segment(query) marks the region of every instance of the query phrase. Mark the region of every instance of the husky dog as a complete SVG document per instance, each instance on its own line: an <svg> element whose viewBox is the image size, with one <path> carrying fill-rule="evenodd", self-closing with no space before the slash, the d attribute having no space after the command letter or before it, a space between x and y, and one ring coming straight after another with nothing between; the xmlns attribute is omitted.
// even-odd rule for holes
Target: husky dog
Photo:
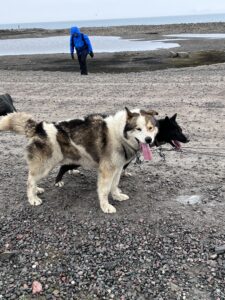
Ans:
<svg viewBox="0 0 225 300"><path fill-rule="evenodd" d="M8 94L2 94L4 95L0 95L0 116L7 115L9 113L16 112L16 109L13 104L13 101L10 95Z"/></svg>
<svg viewBox="0 0 225 300"><path fill-rule="evenodd" d="M151 147L155 146L158 147L168 143L172 145L172 147L176 149L176 150L180 150L181 148L181 143L188 143L189 141L188 137L182 132L182 129L178 124L176 120L177 114L174 114L170 119L167 115L165 118L159 119L157 121L158 132L155 138L154 143L152 143ZM76 170L81 166L73 164L72 164L70 165L65 165L61 166L55 181L55 185L59 187L63 187L64 183L62 179L65 173L68 171L74 174L78 174L80 170ZM130 163L129 161L123 168L125 172L126 169ZM100 113L99 117L105 118L108 116L101 114ZM123 173L125 174L129 174L130 173Z"/></svg>
<svg viewBox="0 0 225 300"><path fill-rule="evenodd" d="M106 213L116 213L115 207L109 204L108 199L109 192L115 200L121 201L129 199L127 195L122 193L118 186L122 170L124 165L133 159L137 151L142 148L144 155L150 156L151 154L149 145L153 143L158 130L154 116L158 113L154 111L135 110L131 112L128 108L117 113L104 119L97 115L90 118L78 119L56 123L51 123L43 122L37 123L29 114L23 113L13 113L3 117L0 121L0 131L13 131L26 136L29 140L26 150L26 157L29 170L27 188L27 192L28 200L31 205L40 205L43 201L36 195L44 192L43 188L38 188L37 183L43 178L58 164L74 164L79 165L85 168L96 167L98 170L98 177L97 190L101 209Z"/></svg>

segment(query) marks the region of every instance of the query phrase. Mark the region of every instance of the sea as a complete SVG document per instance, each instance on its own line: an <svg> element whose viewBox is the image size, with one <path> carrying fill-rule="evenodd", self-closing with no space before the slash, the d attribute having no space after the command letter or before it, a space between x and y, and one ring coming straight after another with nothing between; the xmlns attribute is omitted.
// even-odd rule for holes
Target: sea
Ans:
<svg viewBox="0 0 225 300"><path fill-rule="evenodd" d="M169 24L190 23L194 23L217 22L225 22L225 12L220 14L211 14L191 15L169 16L154 17L142 18L132 18L116 19L94 20L76 20L76 19L68 21L47 22L29 23L20 23L4 24L0 24L0 29L29 29L33 28L52 29L65 29L75 25L79 27L103 27L114 26L137 25L156 25Z"/></svg>

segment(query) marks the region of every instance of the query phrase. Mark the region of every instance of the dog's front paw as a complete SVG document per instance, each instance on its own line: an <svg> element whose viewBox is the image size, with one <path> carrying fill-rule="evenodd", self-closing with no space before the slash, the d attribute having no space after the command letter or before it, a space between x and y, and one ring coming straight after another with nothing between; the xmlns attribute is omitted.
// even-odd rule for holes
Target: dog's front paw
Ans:
<svg viewBox="0 0 225 300"><path fill-rule="evenodd" d="M62 181L60 181L56 183L55 184L56 187L60 187L60 188L64 186L64 182Z"/></svg>
<svg viewBox="0 0 225 300"><path fill-rule="evenodd" d="M72 169L74 170L70 170L67 172L71 175L76 175L80 174L80 171L76 169Z"/></svg>
<svg viewBox="0 0 225 300"><path fill-rule="evenodd" d="M42 201L39 197L35 196L37 197L33 197L28 199L29 203L33 206L38 206L42 204Z"/></svg>
<svg viewBox="0 0 225 300"><path fill-rule="evenodd" d="M121 193L116 193L118 194L112 194L113 199L119 201L124 201L129 199L129 196L125 194Z"/></svg>
<svg viewBox="0 0 225 300"><path fill-rule="evenodd" d="M109 204L105 204L101 206L102 211L105 213L116 213L116 208L113 206Z"/></svg>
<svg viewBox="0 0 225 300"><path fill-rule="evenodd" d="M36 189L36 193L39 194L45 193L43 192L45 191L44 188L41 188L37 187Z"/></svg>

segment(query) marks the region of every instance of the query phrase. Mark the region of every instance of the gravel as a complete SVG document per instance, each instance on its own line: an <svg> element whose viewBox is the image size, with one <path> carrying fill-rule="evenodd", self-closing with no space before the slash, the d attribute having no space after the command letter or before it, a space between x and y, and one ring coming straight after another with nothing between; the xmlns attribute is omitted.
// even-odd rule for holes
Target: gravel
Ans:
<svg viewBox="0 0 225 300"><path fill-rule="evenodd" d="M171 300L176 299L199 300L224 299L225 253L215 253L215 249L225 244L224 225L225 204L224 173L225 157L224 120L224 83L225 65L215 65L195 68L126 74L91 74L85 79L75 73L1 71L0 76L0 93L9 92L15 100L15 106L21 111L31 112L37 120L60 120L96 112L112 112L127 106L132 108L136 106L146 107L158 110L161 117L178 113L178 121L184 130L190 134L191 142L183 147L183 153L171 151L169 146L164 147L166 158L164 162L155 151L153 162L133 165L128 170L136 176L122 178L120 188L130 196L130 200L119 203L109 199L117 209L117 213L113 215L103 214L99 207L96 191L96 171L81 170L81 175L65 175L65 186L59 190L54 186L55 170L39 184L47 190L42 197L44 203L39 207L31 207L26 200L26 188L27 168L23 158L25 142L25 138L9 133L1 134L0 153L0 235L0 299L17 299L21 300L40 299L67 299L90 300L96 299L143 300ZM192 205L179 203L176 198L189 195L201 195L201 202ZM34 280L41 284L43 290L36 295L31 294Z"/></svg>
<svg viewBox="0 0 225 300"><path fill-rule="evenodd" d="M82 219L78 218L72 214L63 214L52 209L44 214L37 214L37 210L28 207L18 210L12 210L10 216L2 217L0 223L3 234L0 245L2 250L7 247L8 252L14 251L12 256L0 260L1 275L0 280L0 293L4 299L28 299L32 292L31 287L34 279L42 284L43 290L40 294L47 299L54 297L64 299L213 299L220 295L222 299L224 289L225 263L225 256L221 255L219 260L213 260L209 258L211 244L217 242L220 238L224 240L225 236L218 233L216 228L206 228L194 230L192 226L186 224L182 214L178 213L158 219L157 223L147 219L137 219L134 225L129 218L117 220L104 216L97 222L88 218Z"/></svg>

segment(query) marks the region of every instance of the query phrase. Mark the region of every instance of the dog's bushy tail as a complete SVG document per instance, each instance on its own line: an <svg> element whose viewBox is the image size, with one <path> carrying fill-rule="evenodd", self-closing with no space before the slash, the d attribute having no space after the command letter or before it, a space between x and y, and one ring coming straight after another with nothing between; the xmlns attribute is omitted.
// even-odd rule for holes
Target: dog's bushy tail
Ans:
<svg viewBox="0 0 225 300"><path fill-rule="evenodd" d="M33 120L32 116L26 113L22 112L14 112L16 113L11 113L7 115L0 119L0 131L11 131L15 132L19 134L23 134L28 138L30 138L34 136L37 123Z"/></svg>

